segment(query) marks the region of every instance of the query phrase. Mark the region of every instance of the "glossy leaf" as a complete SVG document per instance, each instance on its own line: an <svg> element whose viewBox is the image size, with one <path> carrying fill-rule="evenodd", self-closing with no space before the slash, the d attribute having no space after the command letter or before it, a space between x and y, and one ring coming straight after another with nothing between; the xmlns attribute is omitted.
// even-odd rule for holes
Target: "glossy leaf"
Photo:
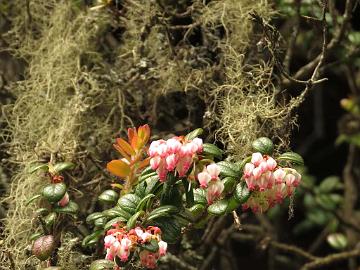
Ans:
<svg viewBox="0 0 360 270"><path fill-rule="evenodd" d="M52 253L55 247L55 240L53 236L51 235L47 235L37 238L33 244L32 248L32 252L39 260L44 261L48 259Z"/></svg>
<svg viewBox="0 0 360 270"><path fill-rule="evenodd" d="M208 209L208 211L210 214L218 216L226 214L229 203L229 200L227 199L223 199L218 201L217 201L209 206Z"/></svg>
<svg viewBox="0 0 360 270"><path fill-rule="evenodd" d="M78 204L72 201L70 201L67 205L63 207L57 206L54 207L54 211L58 213L62 213L67 214L74 215L78 212L79 208Z"/></svg>
<svg viewBox="0 0 360 270"><path fill-rule="evenodd" d="M119 196L117 192L113 190L106 190L100 194L98 198L99 201L106 203L114 203L118 200Z"/></svg>
<svg viewBox="0 0 360 270"><path fill-rule="evenodd" d="M88 216L87 215L86 222L86 223L91 224L93 224L96 219L101 218L105 216L104 213L100 212L95 212L93 213Z"/></svg>
<svg viewBox="0 0 360 270"><path fill-rule="evenodd" d="M123 178L127 177L130 173L130 168L129 164L128 164L122 160L111 160L107 165L107 170L113 174L119 177Z"/></svg>
<svg viewBox="0 0 360 270"><path fill-rule="evenodd" d="M121 138L117 138L116 141L117 145L129 156L135 155L135 152L131 145L123 139Z"/></svg>
<svg viewBox="0 0 360 270"><path fill-rule="evenodd" d="M223 151L216 146L212 144L205 143L204 145L203 143L203 150L202 154L204 155L208 155L216 158L221 159L223 154Z"/></svg>
<svg viewBox="0 0 360 270"><path fill-rule="evenodd" d="M198 204L207 205L206 193L204 189L198 188L194 190L194 200L195 204Z"/></svg>
<svg viewBox="0 0 360 270"><path fill-rule="evenodd" d="M108 218L106 217L103 217L96 219L94 222L95 227L99 228L103 228L106 224L108 220Z"/></svg>
<svg viewBox="0 0 360 270"><path fill-rule="evenodd" d="M36 232L38 233L34 233L30 235L29 240L32 241L33 241L41 237L42 235L43 237L43 233L41 232Z"/></svg>
<svg viewBox="0 0 360 270"><path fill-rule="evenodd" d="M54 203L58 202L59 201L62 199L66 192L67 187L66 187L65 183L58 183L54 184L50 184L44 187L42 193L42 194L49 202Z"/></svg>
<svg viewBox="0 0 360 270"><path fill-rule="evenodd" d="M236 186L234 194L234 198L241 204L243 204L247 201L250 196L250 192L245 181L239 182Z"/></svg>
<svg viewBox="0 0 360 270"><path fill-rule="evenodd" d="M224 185L224 189L223 193L225 193L225 194L232 191L234 189L236 182L237 182L235 178L231 177L226 177L222 180Z"/></svg>
<svg viewBox="0 0 360 270"><path fill-rule="evenodd" d="M304 161L302 157L298 154L294 152L287 152L282 154L276 159L289 162L296 165L304 165Z"/></svg>
<svg viewBox="0 0 360 270"><path fill-rule="evenodd" d="M241 175L239 171L236 171L237 168L235 164L226 161L222 161L215 164L219 165L218 166L220 170L220 175L224 177L231 177L236 178L236 179L240 177L240 175Z"/></svg>
<svg viewBox="0 0 360 270"><path fill-rule="evenodd" d="M144 214L144 211L139 211L135 213L127 222L126 226L128 230L133 229L135 227L137 219L142 215Z"/></svg>
<svg viewBox="0 0 360 270"><path fill-rule="evenodd" d="M133 194L127 194L125 195L120 197L117 204L120 208L129 213L132 215L135 214L137 206L141 199L137 195Z"/></svg>
<svg viewBox="0 0 360 270"><path fill-rule="evenodd" d="M185 136L185 140L187 140L187 141L195 139L195 138L200 136L203 132L204 130L202 128L198 128L194 130L189 133Z"/></svg>
<svg viewBox="0 0 360 270"><path fill-rule="evenodd" d="M136 209L137 212L143 210L144 210L144 208L147 202L154 197L156 196L153 194L149 194L147 195L143 198L141 200L138 204L137 208Z"/></svg>
<svg viewBox="0 0 360 270"><path fill-rule="evenodd" d="M49 213L44 219L44 221L47 227L49 228L53 226L53 223L54 225L57 217L57 214L53 212Z"/></svg>
<svg viewBox="0 0 360 270"><path fill-rule="evenodd" d="M120 206L116 206L116 207L108 209L102 212L103 214L109 218L122 217L126 220L128 220L132 215L119 207Z"/></svg>
<svg viewBox="0 0 360 270"><path fill-rule="evenodd" d="M161 206L155 209L151 212L149 214L147 218L148 221L160 218L166 216L170 216L168 215L176 213L180 210L178 208L172 205L163 205L165 206Z"/></svg>
<svg viewBox="0 0 360 270"><path fill-rule="evenodd" d="M82 242L82 246L85 247L90 246L96 244L102 235L103 234L103 230L101 229L102 230L98 230L85 237Z"/></svg>
<svg viewBox="0 0 360 270"><path fill-rule="evenodd" d="M259 152L262 154L270 155L273 153L274 147L272 140L266 137L261 137L257 139L252 143L252 146L255 152Z"/></svg>
<svg viewBox="0 0 360 270"><path fill-rule="evenodd" d="M70 162L60 162L62 163L57 163L53 166L52 170L53 169L55 173L59 173L63 171L70 170L74 169L75 168L75 164Z"/></svg>
<svg viewBox="0 0 360 270"><path fill-rule="evenodd" d="M336 176L329 176L322 181L319 186L319 191L323 193L326 193L343 188L343 184L340 182L340 178Z"/></svg>
<svg viewBox="0 0 360 270"><path fill-rule="evenodd" d="M162 233L162 240L170 244L176 243L179 239L181 235L181 226L179 222L176 218L170 218L172 219L166 218L159 218L154 221L154 225L159 227L161 229Z"/></svg>
<svg viewBox="0 0 360 270"><path fill-rule="evenodd" d="M126 224L128 220L128 219L125 218L121 216L114 218L110 220L104 225L104 229L106 230L110 229L113 225L121 223Z"/></svg>

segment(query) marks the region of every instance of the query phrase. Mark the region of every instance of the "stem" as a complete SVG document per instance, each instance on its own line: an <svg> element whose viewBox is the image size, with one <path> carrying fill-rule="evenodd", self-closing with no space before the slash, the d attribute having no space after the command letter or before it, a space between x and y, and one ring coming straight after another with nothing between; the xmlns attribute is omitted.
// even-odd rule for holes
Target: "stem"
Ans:
<svg viewBox="0 0 360 270"><path fill-rule="evenodd" d="M193 189L191 183L187 179L183 178L182 181L185 190L186 200L186 206L189 207L193 206L194 204L194 198Z"/></svg>

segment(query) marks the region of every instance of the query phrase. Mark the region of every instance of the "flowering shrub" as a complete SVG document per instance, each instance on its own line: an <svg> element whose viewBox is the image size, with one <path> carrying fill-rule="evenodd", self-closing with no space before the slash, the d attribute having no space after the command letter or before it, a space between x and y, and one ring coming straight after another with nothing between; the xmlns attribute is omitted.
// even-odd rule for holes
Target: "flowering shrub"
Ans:
<svg viewBox="0 0 360 270"><path fill-rule="evenodd" d="M202 130L198 129L186 135L153 141L149 147L150 127L146 125L128 130L128 141L118 138L114 147L121 155L121 159L113 160L107 164L108 171L117 177L111 187L121 189L121 193L109 188L99 195L98 200L103 203L103 211L90 214L85 220L94 230L82 240L82 246L91 247L102 241L106 260L99 260L92 263L90 270L104 269L105 265L110 269L126 268L128 264L152 269L156 267L159 259L166 255L168 245L179 241L184 228L201 228L208 217L224 215L239 209L264 212L293 194L301 179L301 175L291 166L295 164L302 164L302 158L296 153L288 152L273 158L274 145L269 138L260 138L253 143L254 153L242 161L234 162L223 160L223 151L213 144L204 143L200 137ZM44 188L43 196L56 208L65 213L71 203L61 175L55 173L51 178L51 185ZM52 242L53 237L45 232L44 239L38 239L34 244L34 254L45 261L55 249L44 244Z"/></svg>

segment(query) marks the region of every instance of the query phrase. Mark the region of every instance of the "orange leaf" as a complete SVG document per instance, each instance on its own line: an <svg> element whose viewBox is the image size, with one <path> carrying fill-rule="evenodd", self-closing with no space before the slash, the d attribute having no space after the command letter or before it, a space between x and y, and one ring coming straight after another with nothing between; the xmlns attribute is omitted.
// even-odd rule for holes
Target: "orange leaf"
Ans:
<svg viewBox="0 0 360 270"><path fill-rule="evenodd" d="M138 129L138 135L142 140L142 145L145 145L149 139L150 135L150 129L149 125L145 124L147 125L140 126Z"/></svg>
<svg viewBox="0 0 360 270"><path fill-rule="evenodd" d="M131 160L130 156L117 144L113 144L113 146L122 156L128 160Z"/></svg>
<svg viewBox="0 0 360 270"><path fill-rule="evenodd" d="M134 132L134 133L130 141L130 143L133 149L138 150L139 150L139 140L140 142L137 132Z"/></svg>
<svg viewBox="0 0 360 270"><path fill-rule="evenodd" d="M121 138L117 138L116 141L117 143L122 149L124 151L129 155L132 156L130 155L135 155L135 151L134 151L133 147L129 146L131 145L123 139Z"/></svg>
<svg viewBox="0 0 360 270"><path fill-rule="evenodd" d="M127 177L130 173L130 167L128 164L121 160L111 160L107 165L107 170L113 174L119 177L123 178Z"/></svg>
<svg viewBox="0 0 360 270"><path fill-rule="evenodd" d="M129 142L131 142L133 138L135 133L136 133L136 129L134 128L128 128L128 136Z"/></svg>
<svg viewBox="0 0 360 270"><path fill-rule="evenodd" d="M150 157L149 157L145 159L140 162L138 168L141 169L149 165Z"/></svg>

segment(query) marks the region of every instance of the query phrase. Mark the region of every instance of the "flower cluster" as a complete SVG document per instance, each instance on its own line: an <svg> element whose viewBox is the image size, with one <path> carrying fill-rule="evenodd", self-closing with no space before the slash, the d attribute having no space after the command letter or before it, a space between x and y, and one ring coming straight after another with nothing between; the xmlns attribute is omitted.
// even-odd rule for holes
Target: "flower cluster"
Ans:
<svg viewBox="0 0 360 270"><path fill-rule="evenodd" d="M255 191L243 206L243 210L250 208L255 212L259 211L263 212L278 203L280 203L287 197L292 195L295 189L299 184L301 180L301 176L295 169L289 168L281 168L272 157L258 153L253 153L252 155L251 162L246 164L244 168L244 172L243 176L250 191Z"/></svg>
<svg viewBox="0 0 360 270"><path fill-rule="evenodd" d="M107 231L107 234L104 239L104 246L106 250L106 259L114 261L116 256L123 262L128 261L130 254L142 245L149 243L154 240L156 241L159 247L157 252L151 252L144 249L140 251L139 255L142 266L152 269L156 267L156 263L158 259L166 254L167 248L167 243L161 240L161 231L159 227L149 226L145 231L143 228L137 227L128 231L127 231L125 227L118 227Z"/></svg>
<svg viewBox="0 0 360 270"><path fill-rule="evenodd" d="M193 159L195 155L202 152L203 148L203 142L201 138L196 138L190 141L185 141L180 137L174 137L167 140L162 140L153 141L149 147L150 163L152 169L157 171L158 174L161 181L166 181L166 176L169 171L177 171L179 177L184 177L191 166Z"/></svg>
<svg viewBox="0 0 360 270"><path fill-rule="evenodd" d="M206 196L208 204L212 204L213 203L215 199L219 198L224 189L224 185L222 181L220 180L219 176L220 172L220 168L214 163L212 163L204 168L204 170L197 175L198 180L201 188L206 189Z"/></svg>

